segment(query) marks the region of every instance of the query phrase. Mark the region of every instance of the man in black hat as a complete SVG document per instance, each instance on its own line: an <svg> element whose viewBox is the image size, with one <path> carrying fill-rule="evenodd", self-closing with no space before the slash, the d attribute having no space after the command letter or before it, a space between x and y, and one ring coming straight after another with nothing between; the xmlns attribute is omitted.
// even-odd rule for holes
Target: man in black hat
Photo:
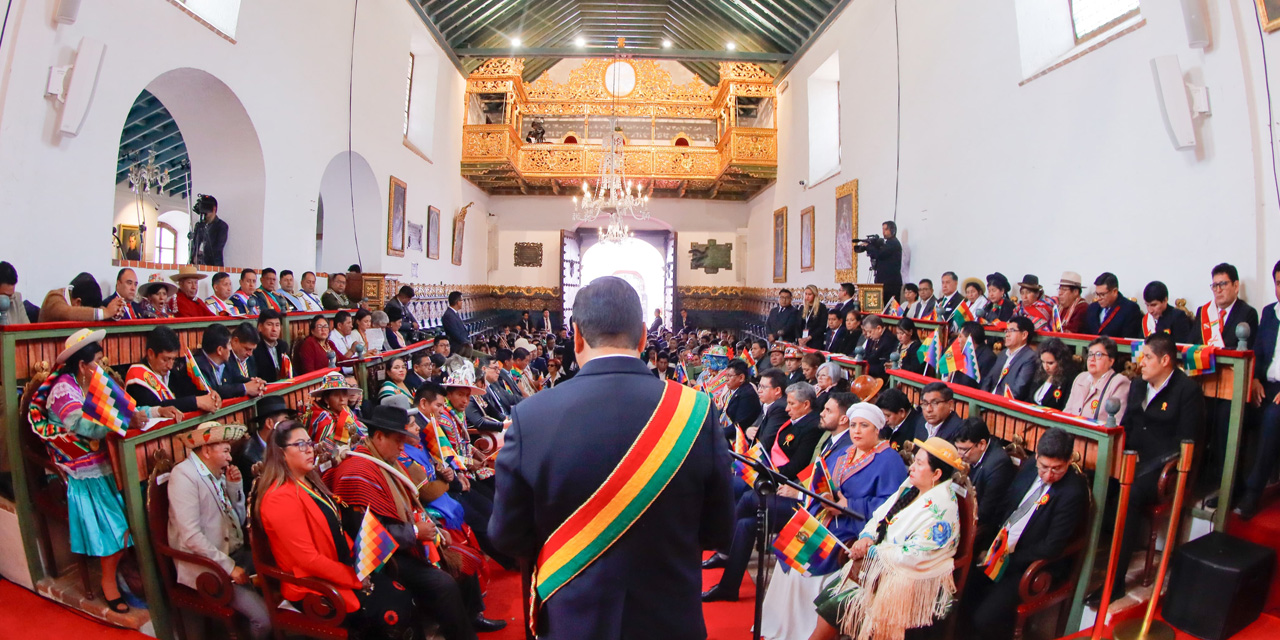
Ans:
<svg viewBox="0 0 1280 640"><path fill-rule="evenodd" d="M1013 315L1015 306L1008 294L1011 287L1008 278L1001 273L997 272L987 276L987 298L989 303L983 310L982 319L988 323L1001 322L1007 322Z"/></svg>
<svg viewBox="0 0 1280 640"><path fill-rule="evenodd" d="M364 422L369 430L369 437L354 448L346 459L325 475L325 481L337 497L354 508L352 516L344 519L344 528L351 534L358 530L360 521L366 511L371 512L399 545L394 555L397 580L409 590L423 613L439 624L439 633L448 640L475 639L477 631L495 631L506 626L506 622L485 619L482 614L483 604L479 583L474 576L460 576L461 583L426 560L427 545L436 545L441 551L447 544L419 500L416 487L399 461L405 444L415 437L407 427L411 418L404 408L379 404Z"/></svg>
<svg viewBox="0 0 1280 640"><path fill-rule="evenodd" d="M251 432L248 437L238 442L233 450L233 463L240 471L246 483L251 486L254 476L253 467L264 459L266 442L275 426L284 420L296 418L297 412L287 406L283 398L279 396L264 396L257 401L255 408L255 417L248 421Z"/></svg>

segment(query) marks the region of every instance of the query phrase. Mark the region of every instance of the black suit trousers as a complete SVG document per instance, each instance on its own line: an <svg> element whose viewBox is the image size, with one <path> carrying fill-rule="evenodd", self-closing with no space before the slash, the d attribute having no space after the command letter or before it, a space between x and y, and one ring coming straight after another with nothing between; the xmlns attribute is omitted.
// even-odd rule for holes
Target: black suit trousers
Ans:
<svg viewBox="0 0 1280 640"><path fill-rule="evenodd" d="M479 586L474 576L469 576L471 585L462 586L447 573L404 551L399 551L394 555L395 565L395 577L412 595L419 610L439 624L439 634L449 640L477 639L477 635L470 622L482 609ZM469 592L465 598L463 592Z"/></svg>
<svg viewBox="0 0 1280 640"><path fill-rule="evenodd" d="M1019 586L1022 571L1026 568L1011 566L999 582L993 582L980 570L970 570L964 600L970 604L964 608L969 611L973 640L1004 640L1012 638L1017 615L1016 610L1020 601Z"/></svg>
<svg viewBox="0 0 1280 640"><path fill-rule="evenodd" d="M727 553L728 559L719 584L722 589L730 593L737 594L744 579L752 551L756 548L759 529L759 494L752 489L741 495L735 508L735 527L731 545ZM778 532L793 514L798 501L773 495L768 498L769 534Z"/></svg>

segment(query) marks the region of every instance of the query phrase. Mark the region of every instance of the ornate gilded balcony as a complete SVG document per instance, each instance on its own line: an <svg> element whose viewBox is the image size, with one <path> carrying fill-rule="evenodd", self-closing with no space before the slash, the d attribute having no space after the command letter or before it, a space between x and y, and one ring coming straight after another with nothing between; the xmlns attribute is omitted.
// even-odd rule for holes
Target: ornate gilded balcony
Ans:
<svg viewBox="0 0 1280 640"><path fill-rule="evenodd" d="M463 138L462 174L488 193L502 195L567 195L581 190L582 182L598 177L604 152L598 142L611 125L620 128L627 139L625 152L626 174L655 197L681 197L746 200L776 180L777 139L772 78L757 66L749 63L722 63L720 84L713 87L693 78L684 84L674 84L669 70L654 60L588 59L570 72L568 82L556 83L548 72L531 84L520 80L523 59L492 59L469 76Z"/></svg>

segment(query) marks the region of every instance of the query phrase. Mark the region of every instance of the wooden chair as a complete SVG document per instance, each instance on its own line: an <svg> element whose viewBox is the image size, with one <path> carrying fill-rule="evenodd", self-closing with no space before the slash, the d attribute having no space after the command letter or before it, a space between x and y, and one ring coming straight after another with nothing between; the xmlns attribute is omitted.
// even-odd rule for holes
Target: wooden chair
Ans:
<svg viewBox="0 0 1280 640"><path fill-rule="evenodd" d="M156 462L147 483L146 499L148 525L153 548L162 582L170 602L175 608L196 613L217 620L226 628L228 638L235 640L240 638L238 614L230 605L235 590L230 575L215 562L202 556L177 550L168 544L169 507L170 503L167 488L168 475L174 466L166 451L158 451L155 457ZM206 570L198 577L195 589L177 582L175 561L186 562L197 565Z"/></svg>
<svg viewBox="0 0 1280 640"><path fill-rule="evenodd" d="M276 565L269 541L257 516L252 514L248 529L255 568L262 580L262 588L266 604L271 616L274 634L277 640L283 640L286 632L319 639L345 640L349 634L341 625L346 616L345 602L336 589L329 583L318 579L296 577L282 570ZM285 609L280 606L284 600L279 588L280 583L292 584L311 591L303 600L301 610Z"/></svg>
<svg viewBox="0 0 1280 640"><path fill-rule="evenodd" d="M1070 544L1056 557L1033 562L1024 572L1019 583L1020 602L1018 606L1013 640L1022 640L1027 620L1033 615L1051 606L1069 603L1082 573L1090 523L1096 514L1093 496L1090 491L1087 517L1081 520ZM1059 606L1057 621L1055 625L1055 637L1064 634L1065 621L1061 613L1065 607ZM1070 570L1062 579L1055 579L1053 570L1065 562L1070 562Z"/></svg>
<svg viewBox="0 0 1280 640"><path fill-rule="evenodd" d="M1166 463L1161 470L1157 486L1157 502L1147 510L1148 521L1150 525L1150 530L1144 564L1142 584L1146 586L1152 586L1154 579L1154 569L1157 538L1162 528L1156 524L1160 517L1169 515L1172 504L1174 491L1176 487L1178 458L1176 457Z"/></svg>
<svg viewBox="0 0 1280 640"><path fill-rule="evenodd" d="M974 549L977 531L977 501L975 488L966 476L961 484L965 491L963 496L957 496L959 511L959 534L958 545L954 559L953 579L955 586L955 601L958 606L953 606L946 622L946 638L955 638L957 624L960 617L958 604L963 595L968 576L973 566Z"/></svg>

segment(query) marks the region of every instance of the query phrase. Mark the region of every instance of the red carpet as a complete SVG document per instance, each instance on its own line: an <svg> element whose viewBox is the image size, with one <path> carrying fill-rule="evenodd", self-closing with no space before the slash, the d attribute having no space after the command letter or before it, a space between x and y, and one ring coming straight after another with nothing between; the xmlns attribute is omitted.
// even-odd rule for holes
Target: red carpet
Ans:
<svg viewBox="0 0 1280 640"><path fill-rule="evenodd" d="M1264 613L1259 619L1239 633L1233 636L1229 640L1274 640L1280 637L1280 618ZM1122 621L1131 618L1139 619L1145 612L1146 607L1132 609L1118 616ZM1176 640L1199 640L1198 637L1180 632L1175 629ZM1071 640L1077 640L1091 637L1090 629L1068 637ZM1111 634L1107 633L1103 637L1107 637ZM1161 618L1157 614L1157 620Z"/></svg>

